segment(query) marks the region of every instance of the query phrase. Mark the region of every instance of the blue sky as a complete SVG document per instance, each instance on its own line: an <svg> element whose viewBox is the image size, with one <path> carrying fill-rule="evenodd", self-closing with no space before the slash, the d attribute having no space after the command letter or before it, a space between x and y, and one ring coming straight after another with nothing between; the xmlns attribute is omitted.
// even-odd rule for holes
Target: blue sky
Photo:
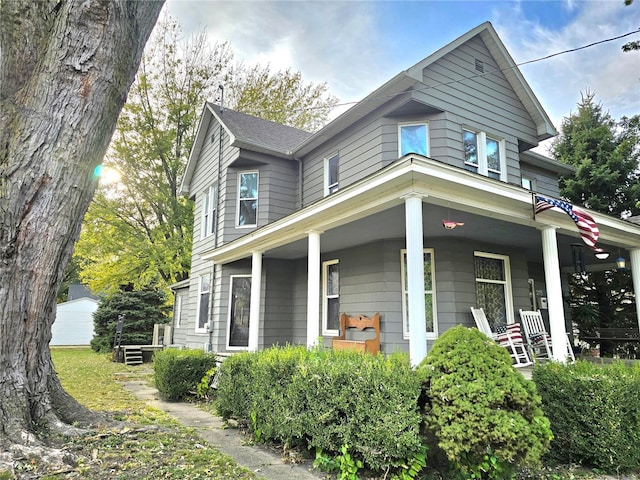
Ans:
<svg viewBox="0 0 640 480"><path fill-rule="evenodd" d="M343 102L358 101L399 72L411 66L472 28L490 20L517 64L635 31L640 30L640 0L635 0L631 6L625 6L623 0L581 1L577 0L497 1L493 0L461 1L448 0L408 1L257 1L168 0L165 10L182 24L185 34L206 31L211 43L228 41L238 59L249 65L269 63L273 69L301 70L304 80L328 84L329 90ZM640 113L640 52L622 53L621 46L626 42L640 39L640 32L631 36L521 67L522 72L558 129L564 117L575 111L581 93L590 90L615 119Z"/></svg>

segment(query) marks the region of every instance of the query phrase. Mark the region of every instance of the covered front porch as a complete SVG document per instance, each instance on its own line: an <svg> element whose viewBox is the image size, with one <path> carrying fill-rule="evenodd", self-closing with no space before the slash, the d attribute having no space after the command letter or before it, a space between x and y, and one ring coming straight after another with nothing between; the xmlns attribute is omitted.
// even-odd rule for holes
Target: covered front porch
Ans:
<svg viewBox="0 0 640 480"><path fill-rule="evenodd" d="M387 267L392 259L362 271L382 271L381 279L397 299L395 303L381 298L378 292L352 288L349 294L340 295L340 311L359 308L365 311L348 312L371 314L382 309L382 342L393 346L406 342L413 365L419 363L427 353L429 342L451 326L461 323L473 324L467 307L476 305L473 259L476 252L507 259L511 286L505 298L505 317L508 322L517 320L517 308L546 307L554 353L566 350L567 317L563 295L562 271L573 268L572 244L582 243L574 222L563 212L551 210L534 217L532 193L518 186L493 180L416 155L408 155L376 173L288 216L207 253L204 257L220 265L251 258L251 291L248 348L256 351L260 346L260 332L266 328L262 312L268 286L263 284L265 263L272 260L306 260L306 345L314 345L323 332L324 299L322 263L339 252L356 268L355 257L360 257L358 265L367 263L365 254L369 249L372 263L380 255L396 258L396 266ZM618 253L628 259L636 295L640 289L640 227L629 222L593 213L600 230L599 248L613 252L609 259L599 261L585 248L585 268L607 268L615 265L614 260ZM425 291L425 249L433 249L435 256L433 291ZM430 332L426 326L425 295L432 295L437 319ZM406 322L406 332L395 342L389 330L399 331L401 322ZM406 256L406 272L399 266L401 248ZM443 219L463 224L446 228ZM359 281L354 273L350 282ZM381 243L381 248L367 248ZM402 289L401 275L406 275Z"/></svg>

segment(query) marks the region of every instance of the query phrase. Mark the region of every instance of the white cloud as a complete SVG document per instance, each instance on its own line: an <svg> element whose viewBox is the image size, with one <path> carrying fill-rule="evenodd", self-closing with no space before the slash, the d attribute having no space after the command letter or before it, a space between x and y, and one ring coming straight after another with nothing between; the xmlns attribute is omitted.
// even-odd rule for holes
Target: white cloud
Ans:
<svg viewBox="0 0 640 480"><path fill-rule="evenodd" d="M580 98L580 93L589 90L596 93L596 99L616 118L640 113L640 53L623 53L620 46L634 37L627 38L604 43L521 67L522 71L554 123L559 128L562 118L576 111L576 105ZM636 30L640 24L640 9L633 7L625 7L622 1L617 2L588 2L566 3L572 10L573 18L563 26L555 29L525 18L519 8L497 12L494 25L516 62L530 60L566 50L583 46Z"/></svg>

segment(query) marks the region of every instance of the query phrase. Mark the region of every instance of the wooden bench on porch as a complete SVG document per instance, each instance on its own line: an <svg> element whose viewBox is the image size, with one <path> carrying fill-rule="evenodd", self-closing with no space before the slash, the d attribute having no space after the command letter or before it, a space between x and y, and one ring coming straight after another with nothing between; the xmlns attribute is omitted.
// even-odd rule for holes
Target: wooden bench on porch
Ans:
<svg viewBox="0 0 640 480"><path fill-rule="evenodd" d="M354 316L353 317L343 313L340 318L340 336L332 338L332 348L338 350L343 350L350 349L375 354L380 351L380 324L379 313L375 313L372 317L366 317L362 315ZM373 330L375 334L375 338L361 338L361 334L356 338L347 339L347 331L354 328L361 332L368 330Z"/></svg>

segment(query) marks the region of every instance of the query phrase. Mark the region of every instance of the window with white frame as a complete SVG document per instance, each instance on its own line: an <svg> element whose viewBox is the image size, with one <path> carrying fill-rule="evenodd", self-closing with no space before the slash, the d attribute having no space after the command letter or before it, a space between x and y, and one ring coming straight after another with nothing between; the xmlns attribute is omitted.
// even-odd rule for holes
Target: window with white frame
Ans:
<svg viewBox="0 0 640 480"><path fill-rule="evenodd" d="M339 335L340 321L340 312L339 293L340 289L339 268L339 260L335 259L323 262L322 266L323 284L323 315L322 334L335 336Z"/></svg>
<svg viewBox="0 0 640 480"><path fill-rule="evenodd" d="M215 233L215 216L217 205L217 187L213 185L206 190L203 199L202 215L201 224L201 238L204 238Z"/></svg>
<svg viewBox="0 0 640 480"><path fill-rule="evenodd" d="M238 177L237 220L236 225L239 227L251 227L257 225L258 192L259 190L259 175L257 171L252 171L248 172L239 172Z"/></svg>
<svg viewBox="0 0 640 480"><path fill-rule="evenodd" d="M419 123L404 123L398 125L399 153L399 157L412 153L420 154L426 157L429 156L428 127L428 123L424 122Z"/></svg>
<svg viewBox="0 0 640 480"><path fill-rule="evenodd" d="M428 338L435 338L438 332L437 323L437 317L435 293L435 272L434 249L423 249L424 275L425 305L425 316L427 335ZM403 338L408 339L409 335L408 287L407 270L407 254L406 249L401 249L401 271L402 293L403 329Z"/></svg>
<svg viewBox="0 0 640 480"><path fill-rule="evenodd" d="M531 177L524 175L522 175L521 180L521 185L526 189L531 191L535 191L536 187L535 179Z"/></svg>
<svg viewBox="0 0 640 480"><path fill-rule="evenodd" d="M329 195L337 191L339 187L339 154L336 154L330 157L325 158L325 195Z"/></svg>
<svg viewBox="0 0 640 480"><path fill-rule="evenodd" d="M210 274L205 274L200 277L199 284L198 304L197 308L198 316L196 326L196 332L206 332L206 325L209 321L209 311L211 282L211 278Z"/></svg>
<svg viewBox="0 0 640 480"><path fill-rule="evenodd" d="M500 180L505 180L506 176L505 159L505 150L504 141L489 136L484 132L468 130L464 129L463 134L464 166L467 170Z"/></svg>
<svg viewBox="0 0 640 480"><path fill-rule="evenodd" d="M476 306L483 309L494 332L496 326L505 325L514 321L513 315L511 281L509 256L476 251L474 255L476 292Z"/></svg>
<svg viewBox="0 0 640 480"><path fill-rule="evenodd" d="M227 344L228 348L233 349L235 348L240 349L247 348L249 343L250 302L251 298L251 275L231 275L230 280L229 322L228 320Z"/></svg>

